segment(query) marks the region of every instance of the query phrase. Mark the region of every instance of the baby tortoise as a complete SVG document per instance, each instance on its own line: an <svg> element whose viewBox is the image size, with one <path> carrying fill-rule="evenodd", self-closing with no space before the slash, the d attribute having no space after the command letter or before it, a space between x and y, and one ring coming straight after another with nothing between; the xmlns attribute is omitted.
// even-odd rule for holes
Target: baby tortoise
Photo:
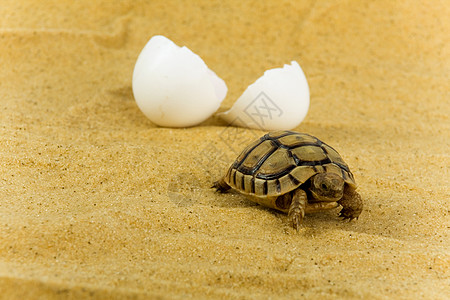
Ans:
<svg viewBox="0 0 450 300"><path fill-rule="evenodd" d="M298 229L304 217L305 213L322 211L335 208L341 205L340 217L351 220L359 216L363 207L362 199L356 191L356 184L353 176L348 167L336 150L313 136L307 134L290 131L276 131L267 134L255 141L245 148L228 170L227 174L212 186L220 192L225 192L232 188L248 196L251 200L264 206L288 213L288 217L294 228Z"/></svg>

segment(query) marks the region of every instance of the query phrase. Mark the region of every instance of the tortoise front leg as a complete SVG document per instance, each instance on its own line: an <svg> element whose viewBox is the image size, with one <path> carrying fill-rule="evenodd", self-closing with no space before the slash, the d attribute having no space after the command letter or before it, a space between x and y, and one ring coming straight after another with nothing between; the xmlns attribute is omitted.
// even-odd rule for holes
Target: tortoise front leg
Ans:
<svg viewBox="0 0 450 300"><path fill-rule="evenodd" d="M343 207L339 215L341 217L345 220L347 219L351 220L355 218L357 219L362 211L363 207L363 202L361 196L357 193L353 187L346 185L344 189L344 193L342 199L337 202Z"/></svg>
<svg viewBox="0 0 450 300"><path fill-rule="evenodd" d="M305 191L301 189L298 189L293 192L291 205L290 205L288 213L288 217L294 229L299 230L299 227L302 222L303 219L305 214L305 210L307 203L307 195Z"/></svg>
<svg viewBox="0 0 450 300"><path fill-rule="evenodd" d="M224 193L230 189L231 187L225 182L223 178L218 181L214 182L212 188L215 188L217 192Z"/></svg>

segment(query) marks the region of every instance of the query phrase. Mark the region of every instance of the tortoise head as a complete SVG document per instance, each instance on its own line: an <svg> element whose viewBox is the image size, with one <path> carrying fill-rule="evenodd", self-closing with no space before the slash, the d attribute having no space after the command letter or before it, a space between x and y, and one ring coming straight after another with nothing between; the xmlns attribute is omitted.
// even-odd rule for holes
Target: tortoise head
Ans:
<svg viewBox="0 0 450 300"><path fill-rule="evenodd" d="M316 175L311 178L311 183L310 190L314 198L319 201L324 201L331 202L340 200L342 198L344 189L344 183L345 185L344 179L340 176L336 174L332 173L321 173Z"/></svg>

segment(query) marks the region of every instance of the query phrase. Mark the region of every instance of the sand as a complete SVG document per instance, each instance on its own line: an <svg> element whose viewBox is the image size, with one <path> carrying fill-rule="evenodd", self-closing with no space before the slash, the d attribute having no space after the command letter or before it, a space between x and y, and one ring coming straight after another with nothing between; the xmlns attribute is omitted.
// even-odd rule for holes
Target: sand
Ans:
<svg viewBox="0 0 450 300"><path fill-rule="evenodd" d="M270 298L361 299L450 299L449 181L450 111L450 4L446 1L298 1L193 1L192 5L175 1L61 1L5 1L0 6L0 299L86 299ZM220 110L228 109L242 92L266 70L297 59L306 74L311 90L311 107L305 121L294 130L313 134L335 147L351 167L366 206L358 221L342 222L337 217L339 209L306 216L299 234L287 225L285 215L256 205L237 193L215 194L210 184L222 176L244 145L265 132L228 127L215 116L197 127L182 129L156 127L140 112L132 97L131 80L134 63L142 47L154 34L162 34L198 53L228 85L229 92Z"/></svg>

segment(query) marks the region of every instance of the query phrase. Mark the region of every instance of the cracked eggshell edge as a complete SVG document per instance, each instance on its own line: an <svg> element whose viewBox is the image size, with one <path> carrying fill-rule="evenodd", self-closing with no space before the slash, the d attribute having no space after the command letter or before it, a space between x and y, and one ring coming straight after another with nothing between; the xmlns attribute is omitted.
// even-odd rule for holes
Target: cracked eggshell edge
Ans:
<svg viewBox="0 0 450 300"><path fill-rule="evenodd" d="M268 70L263 75L247 88L235 103L230 110L217 114L230 125L246 127L263 130L287 130L297 127L305 118L309 108L310 98L309 87L304 73L300 66L296 61L292 61L291 64L285 64L283 68L276 68Z"/></svg>

